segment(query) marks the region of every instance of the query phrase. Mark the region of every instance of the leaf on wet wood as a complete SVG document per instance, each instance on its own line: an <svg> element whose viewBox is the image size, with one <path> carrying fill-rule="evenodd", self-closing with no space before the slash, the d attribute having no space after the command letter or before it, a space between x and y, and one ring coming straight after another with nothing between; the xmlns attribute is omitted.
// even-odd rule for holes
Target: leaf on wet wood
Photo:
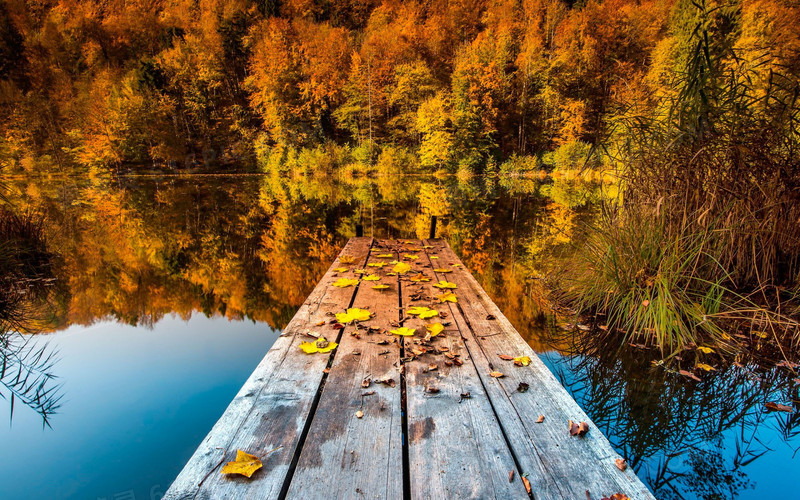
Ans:
<svg viewBox="0 0 800 500"><path fill-rule="evenodd" d="M442 289L456 289L457 285L455 283L444 281L445 280L441 280L437 283L432 285L433 286Z"/></svg>
<svg viewBox="0 0 800 500"><path fill-rule="evenodd" d="M406 327L401 327L394 330L390 330L390 333L397 335L404 336L410 336L414 335L415 331L415 329L410 329Z"/></svg>
<svg viewBox="0 0 800 500"><path fill-rule="evenodd" d="M616 458L615 463L617 467L620 471L624 471L626 470L628 466L626 461L625 460L621 458Z"/></svg>
<svg viewBox="0 0 800 500"><path fill-rule="evenodd" d="M383 284L380 284L370 287L374 290L378 290L380 291L385 290L391 288L387 285Z"/></svg>
<svg viewBox="0 0 800 500"><path fill-rule="evenodd" d="M375 256L378 258L393 258L394 256L395 255L390 253L387 253L383 254L379 254Z"/></svg>
<svg viewBox="0 0 800 500"><path fill-rule="evenodd" d="M624 494L620 493L616 493L608 497L604 497L600 500L630 500L628 496Z"/></svg>
<svg viewBox="0 0 800 500"><path fill-rule="evenodd" d="M370 311L362 309L356 308L349 308L343 313L336 313L336 318L339 323L346 324L355 321L365 321L370 319L371 315Z"/></svg>
<svg viewBox="0 0 800 500"><path fill-rule="evenodd" d="M382 267L386 265L386 263L384 262L371 262L373 263L369 263L368 266L373 267Z"/></svg>
<svg viewBox="0 0 800 500"><path fill-rule="evenodd" d="M514 362L514 365L519 366L527 366L531 363L531 358L528 356L519 356L521 357L517 357L513 358Z"/></svg>
<svg viewBox="0 0 800 500"><path fill-rule="evenodd" d="M391 378L388 378L384 379L377 380L374 382L386 385L393 388L396 384L395 380Z"/></svg>
<svg viewBox="0 0 800 500"><path fill-rule="evenodd" d="M701 369L705 371L714 371L717 370L713 367L707 364L703 363L698 363L694 366L697 368Z"/></svg>
<svg viewBox="0 0 800 500"><path fill-rule="evenodd" d="M440 323L434 323L432 324L427 324L426 327L427 331L429 332L431 337L435 337L436 336L444 330L444 326Z"/></svg>
<svg viewBox="0 0 800 500"><path fill-rule="evenodd" d="M356 413L356 417L359 419L361 419L364 415L363 411L362 410L358 410Z"/></svg>
<svg viewBox="0 0 800 500"><path fill-rule="evenodd" d="M708 347L702 346L698 346L697 349L699 351L706 354L713 353L714 351L713 349Z"/></svg>
<svg viewBox="0 0 800 500"><path fill-rule="evenodd" d="M238 474L249 478L259 469L263 466L261 460L257 457L241 450L237 450L237 456L235 461L229 462L222 468L221 473L224 474Z"/></svg>
<svg viewBox="0 0 800 500"><path fill-rule="evenodd" d="M527 478L526 475L521 475L521 479L528 495L532 494L531 493L531 486L530 482Z"/></svg>
<svg viewBox="0 0 800 500"><path fill-rule="evenodd" d="M371 384L371 380L370 378L367 378L363 379L361 386L363 388L368 388Z"/></svg>
<svg viewBox="0 0 800 500"><path fill-rule="evenodd" d="M299 344L299 348L308 354L321 353L326 353L336 348L339 345L335 342L329 342L322 336L313 343L307 342L302 342Z"/></svg>
<svg viewBox="0 0 800 500"><path fill-rule="evenodd" d="M355 261L355 257L348 255L341 255L339 258L340 263L345 264L351 264Z"/></svg>
<svg viewBox="0 0 800 500"><path fill-rule="evenodd" d="M545 418L544 415L539 415L538 419L537 419L536 423L543 423Z"/></svg>
<svg viewBox="0 0 800 500"><path fill-rule="evenodd" d="M333 286L342 288L356 285L360 282L359 281L358 279L340 278L333 284Z"/></svg>
<svg viewBox="0 0 800 500"><path fill-rule="evenodd" d="M438 269L434 269L434 272L439 273L448 273L453 272L452 269L440 268Z"/></svg>
<svg viewBox="0 0 800 500"><path fill-rule="evenodd" d="M436 311L424 306L415 306L408 308L406 312L410 315L415 315L422 319L426 319L434 317L440 314Z"/></svg>
<svg viewBox="0 0 800 500"><path fill-rule="evenodd" d="M513 482L515 472L513 469L509 472L509 476L508 479L509 483Z"/></svg>
<svg viewBox="0 0 800 500"><path fill-rule="evenodd" d="M780 411L792 413L795 410L790 406L774 402L768 402L764 405L766 409L772 411Z"/></svg>
<svg viewBox="0 0 800 500"><path fill-rule="evenodd" d="M450 302L454 303L458 302L457 299L456 295L451 292L447 292L443 294L435 296L440 302L441 303Z"/></svg>
<svg viewBox="0 0 800 500"><path fill-rule="evenodd" d="M494 378L500 378L504 377L504 374L501 372L496 371L492 371L491 373L490 371L490 376Z"/></svg>
<svg viewBox="0 0 800 500"><path fill-rule="evenodd" d="M411 266L409 264L402 262L397 262L392 269L393 272L397 274L404 274L409 271L411 270Z"/></svg>
<svg viewBox="0 0 800 500"><path fill-rule="evenodd" d="M370 275L362 277L362 280L367 281L377 281L381 279L381 277L373 274L370 274Z"/></svg>
<svg viewBox="0 0 800 500"><path fill-rule="evenodd" d="M515 358L512 356L503 354L499 354L501 355L498 355L500 359L508 361L512 360Z"/></svg>
<svg viewBox="0 0 800 500"><path fill-rule="evenodd" d="M569 433L573 436L582 436L589 432L589 428L588 423L584 422L577 423L569 420L568 424L569 428Z"/></svg>
<svg viewBox="0 0 800 500"><path fill-rule="evenodd" d="M517 388L517 391L521 393L524 393L528 391L529 389L529 384L528 384L524 382L520 382Z"/></svg>
<svg viewBox="0 0 800 500"><path fill-rule="evenodd" d="M349 268L345 267L338 267L334 269L335 272L340 273L348 271Z"/></svg>
<svg viewBox="0 0 800 500"><path fill-rule="evenodd" d="M416 275L410 278L412 282L426 282L430 281L430 278L424 275L424 274L420 272Z"/></svg>

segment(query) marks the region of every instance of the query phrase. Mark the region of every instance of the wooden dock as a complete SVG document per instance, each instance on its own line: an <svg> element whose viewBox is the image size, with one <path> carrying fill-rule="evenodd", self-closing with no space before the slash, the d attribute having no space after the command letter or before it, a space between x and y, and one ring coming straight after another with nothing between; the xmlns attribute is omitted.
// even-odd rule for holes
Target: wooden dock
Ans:
<svg viewBox="0 0 800 500"><path fill-rule="evenodd" d="M168 490L165 498L328 499L470 499L474 498L599 499L621 492L632 499L654 498L630 468L620 471L615 462L620 456L518 333L443 240L379 240L363 237L351 239ZM249 478L220 473L224 463L234 460L238 449L260 457L264 466ZM370 319L342 325L334 315L352 307L371 311ZM302 342L316 344L319 335L339 346L328 352L307 354L299 347ZM581 436L570 435L568 421L588 423L588 433ZM439 315L421 320L411 307L428 307ZM501 357L530 357L530 364L521 366ZM416 331L409 337L390 332L402 326ZM425 326L438 323L445 328L433 337ZM442 301L438 297L450 291L458 302ZM353 280L348 287L333 286L342 278ZM444 280L456 288L433 287Z"/></svg>

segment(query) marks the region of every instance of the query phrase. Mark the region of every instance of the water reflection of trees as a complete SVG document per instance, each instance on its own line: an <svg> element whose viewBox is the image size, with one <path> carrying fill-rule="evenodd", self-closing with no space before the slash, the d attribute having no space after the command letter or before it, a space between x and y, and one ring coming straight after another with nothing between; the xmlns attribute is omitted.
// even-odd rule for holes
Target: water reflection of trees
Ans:
<svg viewBox="0 0 800 500"><path fill-rule="evenodd" d="M49 251L44 239L43 220L35 215L14 213L7 206L0 209L0 398L8 401L11 419L18 403L37 411L46 426L59 406L61 391L53 371L56 353L45 344L34 342L32 337L24 334L37 331L47 320L48 306L56 286L52 265L53 256Z"/></svg>
<svg viewBox="0 0 800 500"><path fill-rule="evenodd" d="M765 408L765 402L797 399L798 388L791 373L780 368L763 369L755 363L732 365L704 374L701 382L692 382L668 369L650 362L659 359L647 351L625 348L616 349L604 340L593 339L592 335L565 333L550 329L542 341L556 343L565 355L553 357L556 375L617 449L652 488L659 498L736 498L741 490L754 486L744 467L771 450L764 437L779 438L784 445L797 447L800 417L797 413L770 413Z"/></svg>

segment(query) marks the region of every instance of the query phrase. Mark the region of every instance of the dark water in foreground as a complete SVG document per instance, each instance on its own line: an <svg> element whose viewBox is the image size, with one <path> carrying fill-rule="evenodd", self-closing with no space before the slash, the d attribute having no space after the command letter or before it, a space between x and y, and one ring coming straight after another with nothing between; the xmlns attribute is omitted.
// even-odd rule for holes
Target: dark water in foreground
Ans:
<svg viewBox="0 0 800 500"><path fill-rule="evenodd" d="M0 432L0 498L152 499L160 497L315 284L358 223L377 237L426 237L431 215L438 216L440 231L495 301L659 498L793 498L798 459L797 414L765 412L765 401L791 402L798 399L798 387L786 370L731 366L692 382L651 365L652 354L633 349L617 355L577 345L571 335L558 328L542 295L540 276L557 260L580 248L581 225L592 217L599 186L578 180L470 180L409 178L345 179L334 182L327 178L284 179L259 176L198 176L194 177L127 177L80 182L65 179L29 180L10 183L8 197L17 210L35 210L45 215L49 248L53 252L57 281L46 300L34 306L35 326L45 333L31 337L31 346L43 346L54 356L51 368L61 405L43 427L42 416L17 399L12 410L7 386L0 386L0 413L12 417ZM1 381L16 376L8 368Z"/></svg>

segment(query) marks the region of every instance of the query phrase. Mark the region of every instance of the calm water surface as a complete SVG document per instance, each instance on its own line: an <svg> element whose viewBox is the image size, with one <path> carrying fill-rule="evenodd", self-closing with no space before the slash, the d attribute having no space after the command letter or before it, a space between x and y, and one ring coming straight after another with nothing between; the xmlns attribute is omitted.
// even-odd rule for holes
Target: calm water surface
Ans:
<svg viewBox="0 0 800 500"><path fill-rule="evenodd" d="M78 182L67 179L34 179L10 183L8 197L17 210L34 210L44 215L57 279L47 299L34 305L35 327L43 332L29 337L33 348L44 348L55 360L48 368L59 407L44 426L42 415L17 399L11 412L11 398L0 400L0 412L9 418L0 433L0 494L1 498L158 499L285 326L358 224L375 237L426 237L431 215L438 216L440 231L498 304L592 418L660 498L784 498L793 496L798 446L796 414L763 412L763 402L798 400L797 385L787 373L753 366L725 368L691 384L650 364L653 354L634 349L615 355L585 344L559 328L542 296L540 277L555 261L579 249L583 224L591 218L600 186L577 181L393 178L331 180L327 177L283 178L235 175L183 177L121 177Z"/></svg>

